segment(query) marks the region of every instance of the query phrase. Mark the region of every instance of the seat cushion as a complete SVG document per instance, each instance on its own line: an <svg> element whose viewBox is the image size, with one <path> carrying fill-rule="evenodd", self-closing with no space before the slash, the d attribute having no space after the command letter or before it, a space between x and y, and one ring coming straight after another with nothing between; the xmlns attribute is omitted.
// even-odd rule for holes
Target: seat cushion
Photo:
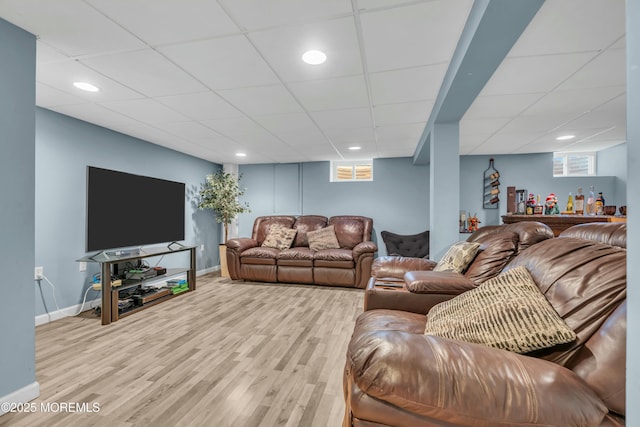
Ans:
<svg viewBox="0 0 640 427"><path fill-rule="evenodd" d="M240 258L244 261L246 257L246 259L250 258L271 259L275 261L280 251L274 248L260 246L258 247L250 248L244 251L240 254Z"/></svg>

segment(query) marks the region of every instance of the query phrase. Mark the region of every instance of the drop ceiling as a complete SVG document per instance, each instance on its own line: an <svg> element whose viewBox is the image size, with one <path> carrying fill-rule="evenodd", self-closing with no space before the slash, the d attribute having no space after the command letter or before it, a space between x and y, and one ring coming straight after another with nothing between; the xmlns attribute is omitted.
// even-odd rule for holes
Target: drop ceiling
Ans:
<svg viewBox="0 0 640 427"><path fill-rule="evenodd" d="M37 36L36 105L204 159L219 163L268 163L413 156L474 1L470 0L89 0L0 0L0 17ZM625 0L547 0L461 121L461 154L504 154L558 151L587 151L603 149L625 141ZM309 48L325 51L328 60L322 65L306 65L300 58ZM81 92L71 84L76 81L88 81L101 89L97 93ZM577 137L561 143L554 138L569 132ZM359 151L348 150L352 146L361 146Z"/></svg>

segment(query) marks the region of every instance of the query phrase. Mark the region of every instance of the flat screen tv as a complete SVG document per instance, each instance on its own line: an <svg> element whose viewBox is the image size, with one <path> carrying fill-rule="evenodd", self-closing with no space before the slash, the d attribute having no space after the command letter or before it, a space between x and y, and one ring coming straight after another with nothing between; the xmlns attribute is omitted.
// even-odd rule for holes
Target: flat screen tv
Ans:
<svg viewBox="0 0 640 427"><path fill-rule="evenodd" d="M185 184L183 183L95 167L87 166L87 252L126 247L139 247L144 245L185 240Z"/></svg>

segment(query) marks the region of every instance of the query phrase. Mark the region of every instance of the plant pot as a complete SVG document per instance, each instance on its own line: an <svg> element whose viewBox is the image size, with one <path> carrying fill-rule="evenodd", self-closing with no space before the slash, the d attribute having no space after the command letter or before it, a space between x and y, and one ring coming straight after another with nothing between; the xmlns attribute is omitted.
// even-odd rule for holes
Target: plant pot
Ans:
<svg viewBox="0 0 640 427"><path fill-rule="evenodd" d="M230 277L227 264L226 248L226 244L219 244L219 252L221 272L221 277L229 278Z"/></svg>

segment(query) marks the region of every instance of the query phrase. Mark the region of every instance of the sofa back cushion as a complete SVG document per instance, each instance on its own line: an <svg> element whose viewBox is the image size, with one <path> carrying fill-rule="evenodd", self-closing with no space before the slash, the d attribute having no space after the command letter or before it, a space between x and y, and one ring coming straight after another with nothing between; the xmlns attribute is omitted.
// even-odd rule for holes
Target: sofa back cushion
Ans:
<svg viewBox="0 0 640 427"><path fill-rule="evenodd" d="M554 308L572 330L576 331L577 337L575 342L548 350L541 350L538 356L565 366L568 362L600 328L613 311L626 299L626 249L572 237L548 239L530 247L515 257L505 270L524 265L528 269L537 285Z"/></svg>
<svg viewBox="0 0 640 427"><path fill-rule="evenodd" d="M308 231L315 231L326 227L328 222L328 218L324 216L314 215L304 215L297 218L293 226L297 231L296 237L292 246L293 247L308 247L309 245L307 235Z"/></svg>
<svg viewBox="0 0 640 427"><path fill-rule="evenodd" d="M519 240L519 234L509 231L489 234L474 242L480 244L479 251L475 258L464 274L469 279L476 283L482 283L498 275L517 253Z"/></svg>
<svg viewBox="0 0 640 427"><path fill-rule="evenodd" d="M273 225L279 225L284 228L292 228L295 221L295 216L260 216L255 219L252 234L252 239L257 240L259 247L263 243L270 230Z"/></svg>
<svg viewBox="0 0 640 427"><path fill-rule="evenodd" d="M626 248L626 223L618 222L614 222L610 223L588 223L575 225L563 231L558 237L572 237L595 241L622 248Z"/></svg>
<svg viewBox="0 0 640 427"><path fill-rule="evenodd" d="M611 411L624 416L626 412L625 395L626 337L626 299L607 319L603 325L585 344L582 348L569 363L567 367L571 369L587 383L599 396Z"/></svg>
<svg viewBox="0 0 640 427"><path fill-rule="evenodd" d="M481 241L493 234L507 232L513 232L518 234L518 244L517 253L537 243L554 237L553 232L549 226L540 222L534 221L524 221L518 223L502 225L486 226L473 233L467 240L469 242Z"/></svg>
<svg viewBox="0 0 640 427"><path fill-rule="evenodd" d="M373 221L371 218L360 216L334 216L329 219L329 225L334 225L334 229L341 249L352 249L358 244L364 241L370 241Z"/></svg>

